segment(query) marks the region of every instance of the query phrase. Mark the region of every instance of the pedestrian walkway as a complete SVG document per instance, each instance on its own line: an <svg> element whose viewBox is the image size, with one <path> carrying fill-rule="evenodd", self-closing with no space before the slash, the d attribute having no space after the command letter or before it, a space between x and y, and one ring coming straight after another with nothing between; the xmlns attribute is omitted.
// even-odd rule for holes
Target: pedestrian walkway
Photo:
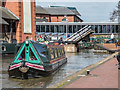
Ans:
<svg viewBox="0 0 120 90"><path fill-rule="evenodd" d="M114 43L110 43L106 44L108 43L102 43L104 44L99 44L99 46L101 46L105 49L109 51L112 50L112 51L116 51L120 50L120 46L116 46L116 44Z"/></svg>
<svg viewBox="0 0 120 90"><path fill-rule="evenodd" d="M64 88L118 88L118 84L120 89L119 81L120 83L119 79L120 81L120 75L119 77L120 73L120 70L118 70L117 62L116 58L114 58L110 60L101 65L94 69L89 73L92 75L88 75L80 78L71 83Z"/></svg>

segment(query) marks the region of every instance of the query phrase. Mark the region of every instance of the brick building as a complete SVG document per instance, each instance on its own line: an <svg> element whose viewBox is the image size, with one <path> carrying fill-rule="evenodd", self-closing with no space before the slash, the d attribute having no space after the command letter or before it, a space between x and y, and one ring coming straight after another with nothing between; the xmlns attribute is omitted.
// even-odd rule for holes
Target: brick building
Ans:
<svg viewBox="0 0 120 90"><path fill-rule="evenodd" d="M36 12L35 6L35 2L36 1L32 0L32 2L28 2L28 0L23 2L22 0L21 1L20 3L19 0L14 0L16 1L12 2L8 0L4 1L6 2L0 2L2 14L1 17L3 19L8 23L7 25L6 31L8 31L5 33L9 33L12 35L8 36L10 39L10 41L11 43L13 38L17 40L17 43L19 43L23 42L26 38L26 36L29 36L32 40L36 40L36 17L35 10ZM11 17L15 17L17 19L12 19ZM4 25L5 26L4 24L2 25L4 29ZM2 32L3 33L4 33L3 29ZM7 11L8 9L8 13ZM6 10L3 10L4 9Z"/></svg>
<svg viewBox="0 0 120 90"><path fill-rule="evenodd" d="M42 21L49 22L61 22L65 20L66 18L68 22L82 22L83 21L80 17L81 15L80 14L75 7L65 7L57 6L45 7L37 6L36 9L36 22L44 22Z"/></svg>

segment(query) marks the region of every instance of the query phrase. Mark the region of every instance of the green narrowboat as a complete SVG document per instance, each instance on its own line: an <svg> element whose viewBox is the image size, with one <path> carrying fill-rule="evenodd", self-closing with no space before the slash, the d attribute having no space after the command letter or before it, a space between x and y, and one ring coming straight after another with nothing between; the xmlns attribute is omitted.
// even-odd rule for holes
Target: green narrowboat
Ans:
<svg viewBox="0 0 120 90"><path fill-rule="evenodd" d="M0 43L1 44L0 47L0 54L14 54L15 50L15 48L16 44L14 43Z"/></svg>
<svg viewBox="0 0 120 90"><path fill-rule="evenodd" d="M45 76L50 74L61 66L65 63L67 62L67 58L66 58L64 49L64 45L57 45L47 44L43 44L33 41L27 40L23 42L14 58L14 60L10 65L8 69L9 77L13 77L26 79L30 77L32 77Z"/></svg>

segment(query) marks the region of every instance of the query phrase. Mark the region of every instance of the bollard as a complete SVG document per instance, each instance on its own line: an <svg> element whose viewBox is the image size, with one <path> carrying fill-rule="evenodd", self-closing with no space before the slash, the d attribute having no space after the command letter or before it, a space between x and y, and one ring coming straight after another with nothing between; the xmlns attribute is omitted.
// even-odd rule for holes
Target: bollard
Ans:
<svg viewBox="0 0 120 90"><path fill-rule="evenodd" d="M87 70L87 75L90 75L90 70Z"/></svg>

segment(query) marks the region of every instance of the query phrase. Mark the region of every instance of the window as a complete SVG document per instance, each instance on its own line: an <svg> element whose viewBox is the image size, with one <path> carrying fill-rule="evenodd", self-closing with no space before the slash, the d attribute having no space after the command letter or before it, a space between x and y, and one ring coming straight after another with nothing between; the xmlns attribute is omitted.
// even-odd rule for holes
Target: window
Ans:
<svg viewBox="0 0 120 90"><path fill-rule="evenodd" d="M60 49L62 50L62 56L66 55L65 54L64 48Z"/></svg>
<svg viewBox="0 0 120 90"><path fill-rule="evenodd" d="M41 32L45 32L45 25L41 25Z"/></svg>
<svg viewBox="0 0 120 90"><path fill-rule="evenodd" d="M49 25L46 25L46 32L50 32L49 29Z"/></svg>
<svg viewBox="0 0 120 90"><path fill-rule="evenodd" d="M51 32L54 33L54 25L51 25Z"/></svg>
<svg viewBox="0 0 120 90"><path fill-rule="evenodd" d="M57 48L55 48L55 58L57 58L58 57Z"/></svg>
<svg viewBox="0 0 120 90"><path fill-rule="evenodd" d="M60 57L61 56L60 49L59 47L58 49L58 57Z"/></svg>
<svg viewBox="0 0 120 90"><path fill-rule="evenodd" d="M25 60L25 47L24 49L18 58L18 60Z"/></svg>
<svg viewBox="0 0 120 90"><path fill-rule="evenodd" d="M72 30L72 25L69 25L69 33L73 33Z"/></svg>
<svg viewBox="0 0 120 90"><path fill-rule="evenodd" d="M54 59L54 48L50 48L50 55L51 59Z"/></svg>
<svg viewBox="0 0 120 90"><path fill-rule="evenodd" d="M39 25L36 25L36 31L39 32L40 32L40 28Z"/></svg>
<svg viewBox="0 0 120 90"><path fill-rule="evenodd" d="M34 54L31 49L32 48L28 48L30 49L29 56L29 60L37 60Z"/></svg>

